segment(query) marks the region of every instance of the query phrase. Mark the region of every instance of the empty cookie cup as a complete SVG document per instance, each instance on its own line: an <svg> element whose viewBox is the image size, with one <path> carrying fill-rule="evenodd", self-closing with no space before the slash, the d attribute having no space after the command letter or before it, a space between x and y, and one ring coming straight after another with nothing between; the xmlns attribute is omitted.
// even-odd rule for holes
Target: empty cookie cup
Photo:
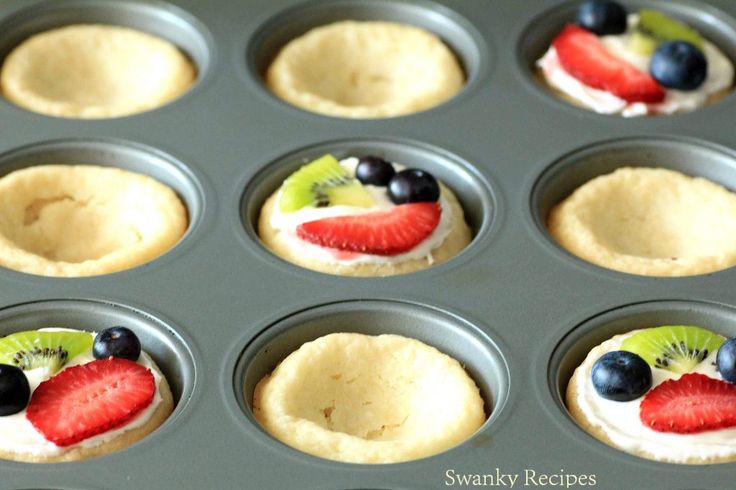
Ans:
<svg viewBox="0 0 736 490"><path fill-rule="evenodd" d="M695 178L676 171L662 168L625 167L590 180L553 208L548 216L547 227L553 238L569 252L587 261L605 268L633 274L652 276L684 276L709 273L736 265L736 195L720 185L703 178Z"/></svg>
<svg viewBox="0 0 736 490"><path fill-rule="evenodd" d="M68 277L99 275L131 268L149 261L166 252L182 238L188 227L187 209L172 189L148 176L116 168L87 165L38 165L15 171L0 179L0 266L36 275Z"/></svg>
<svg viewBox="0 0 736 490"><path fill-rule="evenodd" d="M178 97L192 86L198 72L188 57L169 41L153 35L125 27L97 24L75 24L48 30L34 35L20 44L5 58L0 75L0 89L6 98L20 107L47 115L70 118L113 118L147 111L161 106Z"/></svg>
<svg viewBox="0 0 736 490"><path fill-rule="evenodd" d="M253 415L271 435L296 449L322 458L351 463L394 463L422 458L441 452L459 444L476 432L485 422L484 402L479 389L458 361L417 340L397 335L374 336L355 333L333 333L306 343L285 359L256 385L253 401Z"/></svg>
<svg viewBox="0 0 736 490"><path fill-rule="evenodd" d="M453 52L434 34L421 28L394 22L345 20L315 28L285 44L266 71L266 84L275 95L289 103L305 110L331 116L351 118L381 118L398 116L424 110L442 103L459 92L465 84L464 72Z"/></svg>

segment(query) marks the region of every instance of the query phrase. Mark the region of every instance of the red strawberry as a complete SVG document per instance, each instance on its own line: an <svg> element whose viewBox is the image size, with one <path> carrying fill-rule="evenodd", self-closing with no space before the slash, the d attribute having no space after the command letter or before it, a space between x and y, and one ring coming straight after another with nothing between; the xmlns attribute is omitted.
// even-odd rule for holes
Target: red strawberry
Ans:
<svg viewBox="0 0 736 490"><path fill-rule="evenodd" d="M650 391L640 403L640 419L647 426L658 432L694 433L736 426L736 385L695 373L689 373L676 380L667 380Z"/></svg>
<svg viewBox="0 0 736 490"><path fill-rule="evenodd" d="M398 205L390 210L329 218L303 223L297 227L297 234L300 238L315 244L340 250L387 256L396 255L410 250L429 236L438 225L441 213L440 205L432 201Z"/></svg>
<svg viewBox="0 0 736 490"><path fill-rule="evenodd" d="M155 390L154 378L150 370L132 361L121 358L108 358L70 367L41 383L33 393L26 412L26 417L37 430L43 434L45 438L59 446L67 446L96 435L121 426L131 419L152 402Z"/></svg>
<svg viewBox="0 0 736 490"><path fill-rule="evenodd" d="M665 99L665 91L649 73L643 72L628 62L609 53L596 35L574 24L568 24L560 34L554 39L553 43L562 66L569 74L584 84L594 88L610 92L620 98L630 102L660 103Z"/></svg>

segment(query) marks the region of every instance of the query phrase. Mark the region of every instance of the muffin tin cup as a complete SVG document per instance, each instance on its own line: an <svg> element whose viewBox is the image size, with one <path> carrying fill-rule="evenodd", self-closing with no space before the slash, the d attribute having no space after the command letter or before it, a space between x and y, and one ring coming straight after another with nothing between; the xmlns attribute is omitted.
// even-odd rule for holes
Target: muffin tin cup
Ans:
<svg viewBox="0 0 736 490"><path fill-rule="evenodd" d="M153 260L158 261L168 253L186 246L201 225L205 211L205 191L200 179L184 164L173 157L153 148L134 143L111 139L67 139L55 141L48 141L17 148L0 155L0 178L14 171L38 165L93 165L116 168L149 176L173 189L186 207L189 222L186 232L173 248ZM0 271L15 274L17 272L0 268Z"/></svg>
<svg viewBox="0 0 736 490"><path fill-rule="evenodd" d="M269 261L286 262L270 252L259 240L257 230L261 207L268 197L277 190L288 176L306 163L328 153L339 159L369 155L376 155L409 168L419 168L429 172L453 191L463 207L465 218L473 234L473 241L457 256L436 268L451 267L454 262L463 260L463 256L473 254L476 249L490 240L502 217L503 204L487 178L479 172L473 164L451 153L424 143L384 138L362 138L321 143L285 155L272 162L254 175L247 175L243 184L245 188L238 200L238 210L242 220L239 227L245 231L246 245L252 249L254 245L261 251L267 252L270 257L263 257ZM288 265L304 270L295 264Z"/></svg>
<svg viewBox="0 0 736 490"><path fill-rule="evenodd" d="M508 397L510 383L508 367L503 354L495 342L482 330L457 316L437 309L410 303L375 300L360 300L327 304L297 312L270 325L245 346L235 365L232 386L233 394L241 411L238 415L249 430L258 429L261 437L272 438L269 444L275 451L296 451L273 439L257 422L252 412L253 394L256 384L290 354L305 343L332 333L356 333L371 335L393 334L419 340L458 360L479 388L485 403L486 421L476 434L460 445L472 444L474 439L491 430L494 423L502 414ZM382 465L357 465L381 471ZM300 456L308 460L316 457L299 452ZM340 467L347 463L329 462Z"/></svg>
<svg viewBox="0 0 736 490"><path fill-rule="evenodd" d="M546 379L547 391L542 390L542 403L552 418L576 439L598 453L614 459L623 464L632 464L649 468L654 467L665 468L672 473L691 474L706 466L659 463L630 455L598 441L579 427L568 411L565 400L568 383L577 367L582 364L591 349L614 336L639 329L668 325L694 325L709 329L728 337L736 337L736 309L721 304L686 300L663 300L628 304L603 312L582 322L561 340L549 357L546 375L537 376L538 383ZM707 465L709 471L721 471L723 475L733 470L733 462L716 465Z"/></svg>
<svg viewBox="0 0 736 490"><path fill-rule="evenodd" d="M516 488L548 487L538 477L595 475L597 489L644 488L730 489L735 466L685 467L642 460L603 445L576 426L561 403L560 390L572 366L591 344L637 317L627 313L610 322L586 321L646 301L642 311L661 311L652 320L687 311L692 323L730 328L731 309L736 307L735 270L673 279L642 277L605 270L568 255L549 238L543 224L550 207L584 181L622 165L621 154L641 165L662 166L710 178L736 191L736 138L733 131L734 96L685 116L629 119L601 116L572 107L546 93L530 75L534 59L575 8L570 0L445 0L215 1L0 0L0 44L6 53L26 32L78 21L100 21L148 29L175 42L200 66L199 80L190 92L162 109L107 121L78 121L40 116L0 102L0 174L39 163L83 163L111 165L148 174L173 187L188 205L192 225L181 243L160 258L129 271L83 279L57 279L0 270L0 310L44 308L46 302L74 303L69 320L90 326L90 318L139 319L158 361L182 379L176 414L158 430L129 449L99 459L59 465L38 465L0 460L0 489L197 489L206 488L350 490L421 490L474 487L448 478L452 475L489 476L517 475ZM354 331L397 333L416 337L460 359L496 405L490 421L465 443L434 456L410 462L375 466L338 463L306 455L273 439L254 421L244 397L253 383L302 342L341 328L338 320L350 319ZM260 206L289 173L309 159L329 152L339 157L365 151L432 172L458 195L476 237L455 259L420 272L387 278L347 278L306 270L279 259L262 246L255 230ZM360 121L322 116L291 107L272 96L262 84L262 71L280 45L311 26L359 14L364 18L406 22L436 31L463 61L470 80L461 94L432 110L396 118ZM656 5L685 16L734 57L736 4L728 0L676 0ZM62 19L57 13L72 5L76 14ZM655 5L653 0L632 1L629 5Z"/></svg>
<svg viewBox="0 0 736 490"><path fill-rule="evenodd" d="M581 2L574 0L569 0L549 8L528 21L517 34L516 63L517 72L527 89L558 107L568 112L582 111L589 114L596 114L595 112L573 106L550 92L537 77L535 64L546 52L555 36L560 32L566 23L574 21L577 7ZM635 12L642 8L653 8L684 21L721 49L730 60L736 60L736 19L714 6L697 0L675 0L664 2L653 0L631 0L619 2L628 8L629 12ZM648 122L662 118L643 117L638 119ZM617 115L599 115L603 117L622 118ZM677 117L683 114L662 117Z"/></svg>
<svg viewBox="0 0 736 490"><path fill-rule="evenodd" d="M531 188L530 203L531 218L535 232L542 237L546 248L557 255L561 255L585 270L596 270L605 274L625 274L620 272L600 267L574 256L565 250L550 236L546 223L551 209L562 201L578 188L596 177L609 174L622 167L653 167L677 171L693 177L701 177L717 183L732 191L736 190L736 152L728 148L704 141L685 138L649 137L636 137L596 143L567 154L548 167L541 175Z"/></svg>
<svg viewBox="0 0 736 490"><path fill-rule="evenodd" d="M444 5L425 0L403 1L376 0L369 2L357 0L330 0L319 2L307 2L296 5L264 21L248 42L245 58L245 66L249 77L258 83L263 95L283 104L264 84L263 78L270 63L287 43L316 27L344 20L400 22L422 28L436 35L453 51L465 73L465 85L460 92L439 106L452 104L455 100L476 89L481 79L492 67L492 55L483 36L470 21ZM334 117L312 113L316 117ZM430 107L421 112L434 109ZM406 117L411 115L403 115L395 117Z"/></svg>
<svg viewBox="0 0 736 490"><path fill-rule="evenodd" d="M178 47L194 64L197 70L197 81L180 97L188 97L202 80L210 76L215 55L212 36L203 24L196 18L184 10L164 1L154 0L146 2L134 0L115 1L111 0L59 0L40 3L20 10L12 15L0 20L0 60L4 59L14 48L31 36L48 30L75 24L105 24L125 27L149 33L169 41ZM6 99L2 98L2 103L10 104Z"/></svg>
<svg viewBox="0 0 736 490"><path fill-rule="evenodd" d="M124 326L132 330L140 340L142 349L150 355L161 370L168 382L174 399L174 412L161 426L141 441L154 441L164 432L170 432L172 427L177 425L179 419L194 391L196 372L193 354L185 338L173 327L152 315L136 309L115 303L90 300L46 300L16 305L0 309L0 336L5 336L15 332L45 328L71 328L95 333L114 326Z"/></svg>

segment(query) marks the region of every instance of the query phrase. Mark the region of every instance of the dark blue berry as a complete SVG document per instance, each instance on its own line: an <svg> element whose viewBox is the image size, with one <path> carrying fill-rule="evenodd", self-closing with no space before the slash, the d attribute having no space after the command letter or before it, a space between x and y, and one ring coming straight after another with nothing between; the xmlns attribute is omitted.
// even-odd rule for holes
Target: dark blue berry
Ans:
<svg viewBox="0 0 736 490"><path fill-rule="evenodd" d="M672 41L659 44L652 57L650 64L650 74L664 87L685 91L696 90L706 80L708 65L707 60L702 52L694 44L684 41Z"/></svg>
<svg viewBox="0 0 736 490"><path fill-rule="evenodd" d="M394 167L388 162L379 157L373 156L365 156L360 159L355 172L356 178L362 183L368 185L383 186L387 186L389 182L395 173Z"/></svg>
<svg viewBox="0 0 736 490"><path fill-rule="evenodd" d="M388 194L392 202L396 204L401 204L417 202L434 202L439 199L440 191L439 185L436 179L430 174L422 170L416 169L408 169L398 172L390 181L388 187Z"/></svg>
<svg viewBox="0 0 736 490"><path fill-rule="evenodd" d="M652 375L650 366L639 355L626 351L612 351L601 356L593 365L591 375L594 388L601 397L611 400L624 402L634 400L645 394L652 387Z"/></svg>
<svg viewBox="0 0 736 490"><path fill-rule="evenodd" d="M723 379L731 383L736 383L736 337L724 342L719 349L717 354L716 361L717 369Z"/></svg>
<svg viewBox="0 0 736 490"><path fill-rule="evenodd" d="M5 416L17 413L25 409L28 404L30 397L30 387L27 378L21 369L13 365L0 364L0 416Z"/></svg>
<svg viewBox="0 0 736 490"><path fill-rule="evenodd" d="M608 0L588 0L578 8L576 19L576 23L580 26L598 35L620 34L627 30L627 12L625 8L616 2Z"/></svg>
<svg viewBox="0 0 736 490"><path fill-rule="evenodd" d="M105 359L110 357L125 358L136 362L141 352L141 344L135 333L125 327L118 326L106 329L98 333L94 340L93 347L93 354L96 359Z"/></svg>

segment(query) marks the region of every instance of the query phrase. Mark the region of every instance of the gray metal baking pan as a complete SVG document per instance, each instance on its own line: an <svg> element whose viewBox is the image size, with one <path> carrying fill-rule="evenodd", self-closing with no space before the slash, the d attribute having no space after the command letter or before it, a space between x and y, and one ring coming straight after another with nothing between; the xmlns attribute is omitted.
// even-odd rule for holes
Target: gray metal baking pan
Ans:
<svg viewBox="0 0 736 490"><path fill-rule="evenodd" d="M577 428L561 400L567 379L589 348L614 333L651 324L692 322L736 335L736 269L672 280L634 276L594 267L558 248L545 232L544 221L548 209L583 181L623 165L659 165L707 177L736 190L736 96L683 116L631 119L602 116L573 107L547 93L534 78L532 65L576 8L577 0L374 0L274 1L1 0L0 5L0 59L30 34L61 25L97 22L134 27L172 40L198 64L199 78L193 89L171 104L147 113L112 120L67 120L30 113L0 99L0 174L38 163L93 163L124 167L152 175L175 188L188 206L192 224L182 242L159 259L131 270L92 278L54 279L0 269L0 333L52 323L94 329L118 322L133 325L170 379L177 402L174 415L160 428L135 446L100 459L52 465L0 461L0 489L238 489L403 490L469 488L457 475L483 475L486 486L549 486L652 489L733 489L736 465L688 466L649 462L609 448ZM403 464L370 466L336 463L305 455L274 440L255 423L247 402L255 381L301 342L338 330L400 333L421 339L462 360L493 408L488 422L467 442L436 456ZM298 268L271 255L258 241L254 225L261 203L286 174L308 157L328 151L338 154L375 153L434 172L458 193L476 237L464 252L445 264L406 276L364 279L334 277ZM353 121L310 114L277 100L264 87L261 74L281 45L306 29L341 19L380 19L410 23L436 32L451 46L463 64L469 82L453 100L424 112L389 120ZM626 0L628 6L656 5L687 19L736 59L736 3L730 0Z"/></svg>

